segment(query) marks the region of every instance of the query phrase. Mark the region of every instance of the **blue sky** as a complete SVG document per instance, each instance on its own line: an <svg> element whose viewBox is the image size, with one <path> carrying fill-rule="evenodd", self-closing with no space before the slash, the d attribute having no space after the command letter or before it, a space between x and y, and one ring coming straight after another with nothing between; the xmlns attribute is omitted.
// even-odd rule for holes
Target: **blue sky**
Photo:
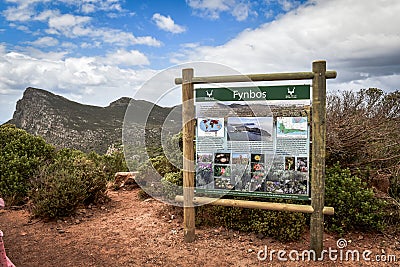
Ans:
<svg viewBox="0 0 400 267"><path fill-rule="evenodd" d="M328 68L338 72L338 78L329 82L329 90L357 90L363 88L376 87L391 91L399 89L400 67L400 1L396 0L309 0L260 0L256 1L236 0L137 1L129 0L6 0L0 2L0 123L11 119L16 103L27 86L45 89L82 103L105 106L112 101L123 96L132 96L146 81L165 68L181 63L195 61L207 61L222 64L243 73L262 73L310 70L312 60L327 59Z"/></svg>

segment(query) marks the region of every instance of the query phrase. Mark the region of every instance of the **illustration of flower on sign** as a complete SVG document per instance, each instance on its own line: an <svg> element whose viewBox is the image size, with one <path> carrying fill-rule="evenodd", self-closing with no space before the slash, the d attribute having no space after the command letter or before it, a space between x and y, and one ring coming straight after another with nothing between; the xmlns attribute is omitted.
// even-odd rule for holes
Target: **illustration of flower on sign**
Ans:
<svg viewBox="0 0 400 267"><path fill-rule="evenodd" d="M264 169L261 167L263 166L259 164L255 164L253 168L256 172L257 171Z"/></svg>
<svg viewBox="0 0 400 267"><path fill-rule="evenodd" d="M260 155L257 155L253 158L257 161L260 161L261 157Z"/></svg>
<svg viewBox="0 0 400 267"><path fill-rule="evenodd" d="M231 171L229 166L215 166L214 169L214 175L217 176L230 176L230 173Z"/></svg>
<svg viewBox="0 0 400 267"><path fill-rule="evenodd" d="M260 171L256 171L258 172L255 172L252 174L252 178L256 180L263 179L265 175L264 172Z"/></svg>

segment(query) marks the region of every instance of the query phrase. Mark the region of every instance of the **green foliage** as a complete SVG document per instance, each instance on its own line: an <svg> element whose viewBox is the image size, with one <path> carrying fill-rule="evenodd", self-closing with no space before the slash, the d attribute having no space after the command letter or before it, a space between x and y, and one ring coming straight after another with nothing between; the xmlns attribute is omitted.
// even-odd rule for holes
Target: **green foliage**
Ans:
<svg viewBox="0 0 400 267"><path fill-rule="evenodd" d="M196 207L196 223L200 225L217 225L232 229L250 232L260 233L266 236L272 237L278 240L286 242L300 239L306 228L306 217L301 213L297 213L278 211L272 211L256 209L248 209L236 207L229 207L205 205L207 206Z"/></svg>
<svg viewBox="0 0 400 267"><path fill-rule="evenodd" d="M78 206L99 202L106 198L106 187L107 179L112 179L116 171L126 171L127 169L122 151L117 149L105 155L99 155L93 152L87 155L81 151L68 149L63 149L56 152L54 147L46 143L43 138L34 136L12 125L1 125L0 130L0 197L4 198L10 205L22 204L28 199L34 215L51 218L67 216L73 213Z"/></svg>
<svg viewBox="0 0 400 267"><path fill-rule="evenodd" d="M138 169L138 174L136 178L136 182L148 193L154 196L159 195L167 196L169 198L175 197L174 192L178 192L182 185L182 174L179 168L172 164L168 158L164 155L160 155L147 161L140 165ZM179 187L175 185L177 182L180 186Z"/></svg>
<svg viewBox="0 0 400 267"><path fill-rule="evenodd" d="M78 206L103 201L106 197L106 185L107 179L101 167L83 153L79 151L67 149L62 149L57 154L54 159L50 164L41 166L39 174L32 182L32 189L29 195L31 202L32 213L37 216L42 217L55 218L68 216L74 213Z"/></svg>
<svg viewBox="0 0 400 267"><path fill-rule="evenodd" d="M349 169L342 169L338 164L333 167L326 170L325 205L335 207L335 212L334 216L325 216L325 221L328 229L335 232L341 233L352 230L382 230L384 227L383 219L384 213L383 211L386 205L385 201L375 198L372 189L367 188L367 184L356 176L352 175Z"/></svg>
<svg viewBox="0 0 400 267"><path fill-rule="evenodd" d="M178 172L179 170L176 166L172 164L168 158L164 155L161 155L150 159L152 165L157 172L163 177L168 173Z"/></svg>
<svg viewBox="0 0 400 267"><path fill-rule="evenodd" d="M48 160L52 158L54 151L54 147L46 143L43 138L34 136L29 134L25 131L17 128L12 125L7 124L0 126L0 197L4 198L10 205L17 205L21 204L25 201L27 193L30 187L29 181L35 174L39 166Z"/></svg>
<svg viewBox="0 0 400 267"><path fill-rule="evenodd" d="M166 195L168 199L174 199L176 195L182 195L183 191L183 173L184 172L181 171L177 172L173 172L165 174L165 175L161 180L163 187L164 194Z"/></svg>
<svg viewBox="0 0 400 267"><path fill-rule="evenodd" d="M115 173L118 172L124 172L129 171L129 170L126 163L124 155L122 150L115 150L111 153L108 153L104 155L100 155L94 152L90 152L87 156L88 158L97 164L97 165L102 166L102 170L106 176L108 181L114 179Z"/></svg>

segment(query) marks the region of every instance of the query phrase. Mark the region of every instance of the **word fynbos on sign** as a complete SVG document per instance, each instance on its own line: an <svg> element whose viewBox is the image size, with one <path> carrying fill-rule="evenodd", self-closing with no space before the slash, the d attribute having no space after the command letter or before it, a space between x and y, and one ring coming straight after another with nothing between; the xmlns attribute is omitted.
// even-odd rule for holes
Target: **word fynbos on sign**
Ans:
<svg viewBox="0 0 400 267"><path fill-rule="evenodd" d="M238 100L251 99L265 99L267 98L267 94L268 93L259 91L255 92L251 90L249 91L241 92L237 91L233 91L233 98Z"/></svg>

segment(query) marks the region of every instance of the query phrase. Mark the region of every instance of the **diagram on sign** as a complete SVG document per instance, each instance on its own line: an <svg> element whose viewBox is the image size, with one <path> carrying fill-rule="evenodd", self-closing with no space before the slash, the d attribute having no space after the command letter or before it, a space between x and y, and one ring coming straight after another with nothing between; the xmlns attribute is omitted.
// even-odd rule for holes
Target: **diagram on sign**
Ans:
<svg viewBox="0 0 400 267"><path fill-rule="evenodd" d="M280 137L288 137L295 136L299 137L300 136L307 137L307 132L308 128L307 119L306 117L280 117L278 118L277 119L277 135Z"/></svg>

